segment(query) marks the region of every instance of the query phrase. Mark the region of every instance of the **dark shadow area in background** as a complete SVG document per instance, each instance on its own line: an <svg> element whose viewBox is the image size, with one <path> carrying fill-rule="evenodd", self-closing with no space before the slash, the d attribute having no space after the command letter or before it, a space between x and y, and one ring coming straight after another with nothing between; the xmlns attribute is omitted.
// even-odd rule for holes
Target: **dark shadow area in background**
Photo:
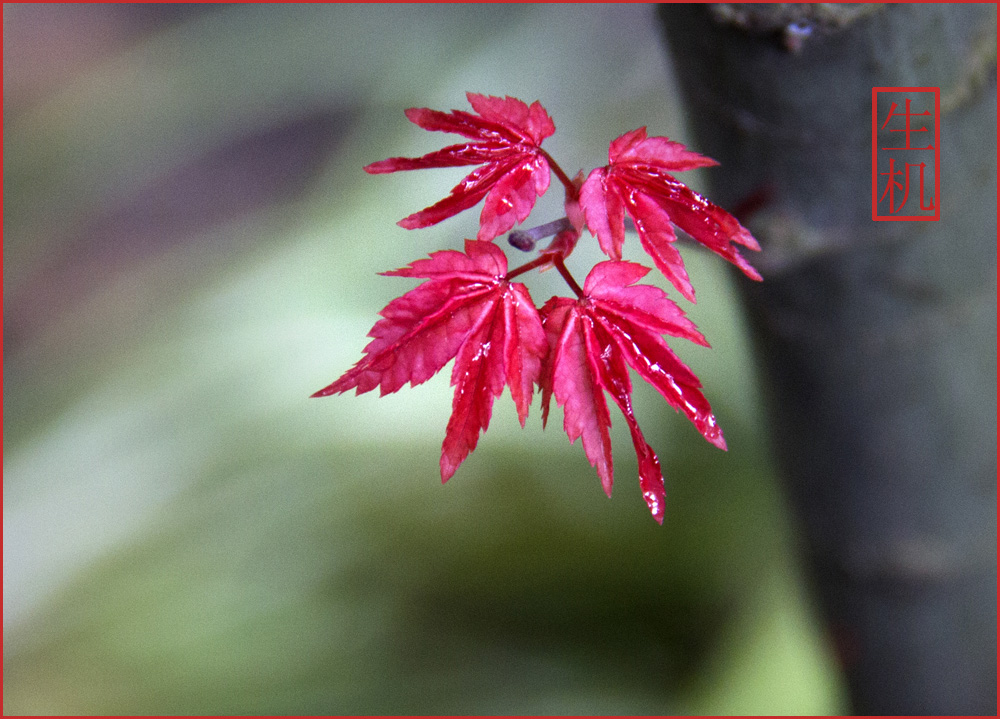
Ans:
<svg viewBox="0 0 1000 719"><path fill-rule="evenodd" d="M34 274L18 283L16 291L4 296L4 348L11 353L71 307L82 302L131 265L141 263L188 242L200 243L212 228L245 218L254 212L293 200L307 189L353 123L350 110L313 110L281 125L264 128L200 155L137 188L117 205L102 209L85 225L77 228L73 235L51 243L58 250L48 255Z"/></svg>

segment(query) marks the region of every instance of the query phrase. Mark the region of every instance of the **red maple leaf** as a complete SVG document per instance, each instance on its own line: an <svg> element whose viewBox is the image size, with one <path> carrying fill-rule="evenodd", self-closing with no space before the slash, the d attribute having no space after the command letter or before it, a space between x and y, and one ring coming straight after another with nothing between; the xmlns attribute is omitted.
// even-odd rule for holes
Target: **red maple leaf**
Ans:
<svg viewBox="0 0 1000 719"><path fill-rule="evenodd" d="M572 443L579 437L609 496L614 482L607 393L624 414L638 458L640 489L656 522L663 523L665 491L659 459L643 436L633 412L630 369L652 385L674 409L685 414L707 441L724 450L727 446L698 379L665 343L664 334L707 345L704 337L661 288L636 284L650 269L621 259L626 213L633 221L642 245L660 271L692 302L695 294L675 244L674 224L758 281L762 277L742 258L736 244L759 251L758 243L734 217L675 179L671 173L717 163L661 136L648 138L644 127L618 137L609 147L609 165L571 179L540 144L556 130L546 110L536 102L466 93L474 113L411 108L405 112L409 120L426 130L456 133L470 140L415 158L393 157L363 168L372 174L438 167L477 166L444 199L398 222L405 229L428 227L484 201L477 241L467 239L464 252L442 251L386 275L422 278L424 283L389 303L372 329L362 359L336 381L312 396L323 396L355 389L358 394L379 387L382 395L426 381L454 358L451 382L456 391L439 462L443 481L450 479L488 427L495 398L509 385L521 425L525 424L535 384L541 388L544 424L553 394L564 411L564 429ZM564 218L511 234L509 244L528 252L540 238L555 237L535 258L509 271L505 255L490 242L526 219L548 187L552 171L566 190ZM525 286L510 281L531 270L557 269L577 299L554 297L538 312ZM581 288L565 264L586 225L611 260L594 266Z"/></svg>
<svg viewBox="0 0 1000 719"><path fill-rule="evenodd" d="M547 420L550 399L553 393L564 412L564 428L571 442L581 437L587 458L596 469L606 493L610 496L613 482L613 466L609 431L610 419L603 391L610 395L626 418L638 458L640 489L656 522L663 522L665 491L659 460L640 431L632 408L629 366L656 388L672 407L683 412L709 442L725 450L726 444L707 401L700 390L700 381L667 346L661 335L665 333L708 346L701 334L659 287L633 284L647 274L650 269L631 262L605 261L595 266L586 278L581 299L553 297L541 310L550 349L541 381L543 392L543 422Z"/></svg>
<svg viewBox="0 0 1000 719"><path fill-rule="evenodd" d="M673 177L670 173L718 164L713 160L688 150L681 144L664 137L646 137L646 128L642 127L619 137L610 144L609 165L591 171L581 189L580 198L588 227L597 238L602 249L611 259L620 259L624 235L624 213L632 218L644 250L652 257L656 266L687 299L695 301L694 291L679 253L673 245L676 239L672 225L677 225L697 241L734 264L752 279L761 280L761 276L740 254L734 243L756 250L761 249L753 236L731 215Z"/></svg>
<svg viewBox="0 0 1000 719"><path fill-rule="evenodd" d="M478 115L456 110L446 113L425 108L406 109L407 118L426 130L455 133L475 141L446 147L418 158L391 158L368 165L363 169L372 174L427 168L481 165L452 189L448 197L425 209L404 218L398 224L407 229L428 227L475 205L485 197L477 240L491 240L527 219L537 198L544 194L550 183L549 157L540 147L543 140L555 132L554 122L538 101L529 106L516 98L503 98L467 93L468 100Z"/></svg>
<svg viewBox="0 0 1000 719"><path fill-rule="evenodd" d="M312 395L316 398L355 389L358 394L380 387L381 396L399 390L407 381L414 387L436 374L450 359L455 358L451 382L456 387L452 414L446 430L440 464L442 480L447 481L476 445L480 434L488 428L494 400L508 385L523 427L536 383L548 345L541 319L525 285L506 281L507 261L503 252L493 244L466 240L466 253L444 250L385 275L424 278L428 280L391 302L380 313L382 317L368 335L374 339L364 348L365 356L338 380Z"/></svg>

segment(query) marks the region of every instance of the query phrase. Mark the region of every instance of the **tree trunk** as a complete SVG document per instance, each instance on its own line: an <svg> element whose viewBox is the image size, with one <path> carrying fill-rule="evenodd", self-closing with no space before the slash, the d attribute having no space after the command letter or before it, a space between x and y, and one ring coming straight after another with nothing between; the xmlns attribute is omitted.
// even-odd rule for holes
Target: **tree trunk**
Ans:
<svg viewBox="0 0 1000 719"><path fill-rule="evenodd" d="M688 111L693 148L720 161L722 167L710 171L712 199L731 211L749 196L764 200L746 222L765 249L750 261L762 271L764 283L740 282L772 410L774 444L801 527L809 569L846 677L855 714L996 714L996 14L995 5L662 5L659 12ZM940 222L874 222L871 215L871 91L884 86L937 86L941 90Z"/></svg>

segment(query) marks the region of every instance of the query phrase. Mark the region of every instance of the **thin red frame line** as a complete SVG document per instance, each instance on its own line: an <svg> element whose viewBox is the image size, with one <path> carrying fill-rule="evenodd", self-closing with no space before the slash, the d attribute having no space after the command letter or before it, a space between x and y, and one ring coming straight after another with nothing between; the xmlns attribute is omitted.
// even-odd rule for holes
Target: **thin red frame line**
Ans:
<svg viewBox="0 0 1000 719"><path fill-rule="evenodd" d="M871 162L872 212L872 221L879 221L877 206L877 172L878 168L877 161L877 100L878 92L883 88L878 88L872 87L872 119Z"/></svg>

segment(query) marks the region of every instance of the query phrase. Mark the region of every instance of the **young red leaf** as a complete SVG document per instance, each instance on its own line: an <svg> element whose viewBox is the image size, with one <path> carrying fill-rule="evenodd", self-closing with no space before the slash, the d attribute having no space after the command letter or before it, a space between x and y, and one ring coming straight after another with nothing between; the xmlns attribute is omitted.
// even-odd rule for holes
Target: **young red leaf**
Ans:
<svg viewBox="0 0 1000 719"><path fill-rule="evenodd" d="M357 394L380 387L381 396L396 391L408 381L412 387L427 380L454 357L452 384L456 387L452 416L447 427L440 464L443 482L449 479L476 445L480 434L487 429L495 397L508 385L523 427L527 416L534 384L538 381L548 345L540 317L525 286L506 281L507 259L499 248L491 244L468 240L465 253L444 250L386 275L424 278L428 281L390 302L369 334L373 339L364 350L365 356L338 380L312 395L316 398L355 389Z"/></svg>
<svg viewBox="0 0 1000 719"><path fill-rule="evenodd" d="M527 219L537 198L544 194L550 183L550 169L547 157L540 147L543 140L555 132L554 124L544 108L536 101L529 106L516 98L503 98L467 93L467 97L477 115L457 110L448 113L422 108L412 108L406 111L408 119L427 130L455 133L475 141L446 147L418 158L394 157L364 167L370 174L376 174L426 168L481 165L452 189L448 197L425 209L404 218L398 224L407 229L428 227L475 205L485 197L477 240L491 240Z"/></svg>
<svg viewBox="0 0 1000 719"><path fill-rule="evenodd" d="M564 427L571 442L582 436L585 453L597 471L606 492L610 495L613 479L608 409L602 391L608 392L624 415L637 453L641 490L654 518L662 524L664 508L664 489L659 460L641 433L632 408L629 366L654 386L674 408L683 412L708 441L725 450L725 442L708 403L700 391L700 381L671 351L661 336L665 333L707 345L702 335L660 288L633 284L647 274L649 269L630 262L608 261L597 264L586 278L582 299L552 298L540 311L551 348L541 378L543 397L543 420L547 419L551 395L564 410Z"/></svg>
<svg viewBox="0 0 1000 719"><path fill-rule="evenodd" d="M586 327L585 336L589 358L602 386L613 398L626 420L636 453L640 486L644 499L655 520L662 525L665 509L665 488L659 459L641 433L631 405L631 384L626 364L622 355L609 350L612 346L612 340L604 323L596 322Z"/></svg>
<svg viewBox="0 0 1000 719"><path fill-rule="evenodd" d="M690 151L665 137L647 137L644 127L621 136L610 144L609 164L590 173L581 190L580 199L589 229L596 236L603 251L613 259L620 259L624 235L624 217L626 213L632 218L644 250L652 257L656 266L687 299L694 301L695 295L681 258L673 244L676 238L672 225L677 225L697 241L736 265L749 277L760 281L761 276L740 254L734 243L756 251L760 249L756 240L734 217L674 178L671 173L718 164L713 160Z"/></svg>
<svg viewBox="0 0 1000 719"><path fill-rule="evenodd" d="M610 418L599 380L588 355L583 325L584 319L580 303L567 298L553 297L541 310L544 328L548 337L550 349L542 382L543 400L543 423L547 422L551 394L555 394L557 402L564 409L564 428L571 443L582 437L583 448L590 463L596 470L606 493L611 496L613 481L613 465L609 432Z"/></svg>
<svg viewBox="0 0 1000 719"><path fill-rule="evenodd" d="M595 315L614 341L625 361L660 393L675 410L683 412L707 441L725 451L726 443L708 402L700 390L701 383L691 370L679 359L662 338L662 334L683 338L708 347L703 336L675 303L668 298L663 290L654 286L632 284L646 275L650 269L631 262L606 261L595 266L585 280L584 290Z"/></svg>

